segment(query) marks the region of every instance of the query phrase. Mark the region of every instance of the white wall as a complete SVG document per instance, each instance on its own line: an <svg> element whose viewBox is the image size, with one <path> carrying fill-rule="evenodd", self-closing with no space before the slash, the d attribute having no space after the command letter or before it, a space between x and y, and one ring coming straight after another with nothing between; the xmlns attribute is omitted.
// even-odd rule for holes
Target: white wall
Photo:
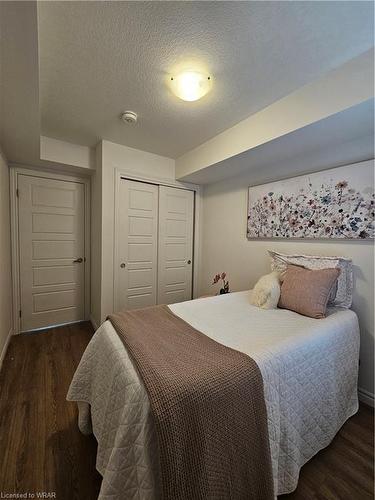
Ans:
<svg viewBox="0 0 375 500"><path fill-rule="evenodd" d="M93 255L92 262L92 289L91 298L92 306L91 313L95 323L99 325L113 311L114 295L113 285L114 281L114 250L113 246L114 234L115 173L116 169L138 176L152 178L161 180L166 179L170 180L175 179L175 163L172 159L134 149L107 141L103 141L97 146L96 167L96 172L92 180L92 251Z"/></svg>
<svg viewBox="0 0 375 500"><path fill-rule="evenodd" d="M95 173L91 178L91 226L90 230L91 240L91 311L91 318L97 328L101 322L101 289L102 283L101 279L102 267L101 261L102 255L101 247L102 249L102 145L100 142L96 149L96 169Z"/></svg>
<svg viewBox="0 0 375 500"><path fill-rule="evenodd" d="M46 161L70 166L77 167L77 172L84 175L91 174L95 169L95 150L86 146L74 144L44 136L40 136L40 159Z"/></svg>
<svg viewBox="0 0 375 500"><path fill-rule="evenodd" d="M9 169L5 159L0 150L0 365L1 365L7 342L11 333L12 325L12 293L11 270L11 254L10 231L10 213L9 190Z"/></svg>
<svg viewBox="0 0 375 500"><path fill-rule="evenodd" d="M243 290L251 288L262 274L269 272L270 267L267 249L288 253L297 252L316 255L340 255L352 258L354 263L355 285L353 308L359 316L361 332L361 361L359 386L374 395L374 247L372 242L362 241L341 242L337 240L323 241L293 241L289 240L281 241L270 240L248 241L246 236L247 200L248 186L252 184L251 172L205 187L203 195L203 234L200 285L200 293L212 291L210 284L214 273L224 271L228 273L232 290Z"/></svg>

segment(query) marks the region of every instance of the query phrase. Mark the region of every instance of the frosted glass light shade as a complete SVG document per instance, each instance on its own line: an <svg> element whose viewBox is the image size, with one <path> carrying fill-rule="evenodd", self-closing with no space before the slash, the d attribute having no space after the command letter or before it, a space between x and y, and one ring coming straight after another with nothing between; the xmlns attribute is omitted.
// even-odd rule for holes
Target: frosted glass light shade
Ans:
<svg viewBox="0 0 375 500"><path fill-rule="evenodd" d="M190 71L184 72L172 77L171 80L171 88L175 95L181 99L185 101L195 101L201 98L208 93L211 87L211 78L207 75L202 74L197 72Z"/></svg>

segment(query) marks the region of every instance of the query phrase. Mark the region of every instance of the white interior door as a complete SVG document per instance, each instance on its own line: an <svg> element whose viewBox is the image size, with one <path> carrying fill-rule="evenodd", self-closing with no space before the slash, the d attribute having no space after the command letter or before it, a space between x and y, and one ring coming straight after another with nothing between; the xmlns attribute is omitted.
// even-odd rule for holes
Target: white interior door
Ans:
<svg viewBox="0 0 375 500"><path fill-rule="evenodd" d="M157 301L157 273L158 209L158 186L150 184L122 179L119 188L118 219L118 246L116 262L117 269L115 269L117 284L117 291L115 309L120 310L125 310L155 305Z"/></svg>
<svg viewBox="0 0 375 500"><path fill-rule="evenodd" d="M84 260L85 256L84 239L85 232L84 221L84 185L80 183L23 175L18 175L20 279L21 331L25 331L85 319L84 302L85 297L84 282Z"/></svg>
<svg viewBox="0 0 375 500"><path fill-rule="evenodd" d="M169 304L192 299L193 241L194 192L171 187L159 186L159 235L158 258L158 304Z"/></svg>

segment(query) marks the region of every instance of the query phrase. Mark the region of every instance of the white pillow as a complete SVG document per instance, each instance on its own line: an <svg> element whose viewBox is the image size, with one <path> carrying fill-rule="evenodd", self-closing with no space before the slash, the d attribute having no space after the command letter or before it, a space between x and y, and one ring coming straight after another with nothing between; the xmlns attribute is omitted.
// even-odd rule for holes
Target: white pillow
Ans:
<svg viewBox="0 0 375 500"><path fill-rule="evenodd" d="M279 301L280 295L280 274L275 271L271 273L261 277L253 288L250 300L251 304L263 309L276 309Z"/></svg>
<svg viewBox="0 0 375 500"><path fill-rule="evenodd" d="M337 281L337 285L332 292L327 306L333 306L346 308L350 308L352 303L353 285L352 260L344 257L330 256L314 256L295 254L290 255L278 253L270 250L268 252L271 258L271 268L282 273L286 270L288 264L300 266L310 269L339 268L340 274Z"/></svg>

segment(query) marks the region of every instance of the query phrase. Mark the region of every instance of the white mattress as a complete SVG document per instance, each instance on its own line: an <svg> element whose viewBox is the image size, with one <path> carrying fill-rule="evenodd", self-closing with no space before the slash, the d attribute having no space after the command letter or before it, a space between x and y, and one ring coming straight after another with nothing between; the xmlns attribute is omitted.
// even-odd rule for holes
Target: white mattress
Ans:
<svg viewBox="0 0 375 500"><path fill-rule="evenodd" d="M265 311L249 305L249 291L199 299L170 306L172 311L200 331L223 344L248 354L257 362L263 377L275 487L275 493L282 494L293 491L297 485L300 468L314 455L329 444L344 422L358 410L357 387L359 349L359 331L357 317L353 311L332 309L327 318L318 320L305 317L287 310ZM147 394L122 342L108 320L97 331L87 347L69 389L68 399L79 402L79 427L83 433L93 432L98 442L97 468L103 477L100 500L158 499L158 457L156 437Z"/></svg>

